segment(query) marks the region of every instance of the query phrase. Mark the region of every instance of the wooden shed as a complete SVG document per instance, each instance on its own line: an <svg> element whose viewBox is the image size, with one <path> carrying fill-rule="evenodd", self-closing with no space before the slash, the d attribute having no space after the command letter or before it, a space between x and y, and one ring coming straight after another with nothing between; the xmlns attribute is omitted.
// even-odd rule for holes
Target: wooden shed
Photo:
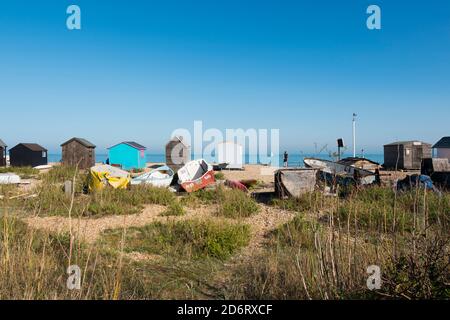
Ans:
<svg viewBox="0 0 450 320"><path fill-rule="evenodd" d="M183 142L183 137L175 136L166 144L165 152L166 156L166 165L170 167L175 173L185 164L191 160L191 151L190 146Z"/></svg>
<svg viewBox="0 0 450 320"><path fill-rule="evenodd" d="M78 166L79 169L87 169L95 166L95 150L96 146L87 140L82 138L77 138L75 137L61 144L62 150L62 164L69 166Z"/></svg>
<svg viewBox="0 0 450 320"><path fill-rule="evenodd" d="M450 136L448 136L440 139L437 143L433 145L433 149L436 149L436 157L439 158L444 158L448 160L450 163Z"/></svg>
<svg viewBox="0 0 450 320"><path fill-rule="evenodd" d="M20 143L12 148L11 148L9 152L10 156L10 165L19 167L24 166L29 166L33 167L41 165L47 165L48 161L47 154L47 150L38 144L34 143Z"/></svg>
<svg viewBox="0 0 450 320"><path fill-rule="evenodd" d="M426 143L419 141L402 141L400 142L396 142L384 145L384 167L388 169L416 170L420 170L421 166L422 159L427 158L431 158L432 152L431 144Z"/></svg>
<svg viewBox="0 0 450 320"><path fill-rule="evenodd" d="M7 146L0 138L0 166L6 166L6 152Z"/></svg>

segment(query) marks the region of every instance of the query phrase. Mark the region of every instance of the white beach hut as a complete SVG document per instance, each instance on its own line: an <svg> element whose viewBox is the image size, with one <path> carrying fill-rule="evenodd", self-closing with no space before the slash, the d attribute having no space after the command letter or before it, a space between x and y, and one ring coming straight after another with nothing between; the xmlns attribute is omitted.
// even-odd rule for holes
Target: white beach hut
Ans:
<svg viewBox="0 0 450 320"><path fill-rule="evenodd" d="M221 163L227 163L227 169L242 169L243 167L244 159L243 148L240 144L229 141L225 141L217 144L216 153L216 162L220 164Z"/></svg>

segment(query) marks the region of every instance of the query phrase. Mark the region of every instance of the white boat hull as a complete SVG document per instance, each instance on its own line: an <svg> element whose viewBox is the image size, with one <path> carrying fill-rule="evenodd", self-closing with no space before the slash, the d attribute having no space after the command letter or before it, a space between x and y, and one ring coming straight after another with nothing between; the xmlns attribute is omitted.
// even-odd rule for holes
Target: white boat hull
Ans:
<svg viewBox="0 0 450 320"><path fill-rule="evenodd" d="M157 187L169 187L172 182L174 174L173 170L166 166L162 166L151 171L143 174L131 180L131 185L148 184Z"/></svg>

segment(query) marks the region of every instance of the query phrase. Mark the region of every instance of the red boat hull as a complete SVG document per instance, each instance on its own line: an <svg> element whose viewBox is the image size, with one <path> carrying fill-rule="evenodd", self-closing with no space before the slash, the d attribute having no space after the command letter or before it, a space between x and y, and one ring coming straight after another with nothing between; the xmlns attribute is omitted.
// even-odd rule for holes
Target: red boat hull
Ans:
<svg viewBox="0 0 450 320"><path fill-rule="evenodd" d="M196 180L183 182L181 185L184 190L189 193L192 192L202 189L209 185L213 184L215 182L214 171L210 170L212 171L207 171L202 177Z"/></svg>

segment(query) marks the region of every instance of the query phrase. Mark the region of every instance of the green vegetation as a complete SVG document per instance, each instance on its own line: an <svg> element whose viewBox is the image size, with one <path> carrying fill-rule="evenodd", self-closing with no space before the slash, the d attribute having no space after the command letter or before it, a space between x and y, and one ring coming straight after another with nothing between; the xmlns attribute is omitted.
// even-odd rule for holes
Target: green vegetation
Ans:
<svg viewBox="0 0 450 320"><path fill-rule="evenodd" d="M134 261L123 257L122 252L113 253L109 250L103 250L95 246L85 244L71 238L68 234L52 235L45 232L32 230L19 220L3 216L0 220L0 295L0 299L157 299L186 299L205 298L210 288L206 282L218 267L216 263L210 262L204 260L196 262L187 261L183 262L168 259L160 262L152 261ZM66 285L68 277L66 270L69 265L78 265L82 272L81 290L68 290Z"/></svg>
<svg viewBox="0 0 450 320"><path fill-rule="evenodd" d="M353 230L360 229L370 232L377 231L386 233L394 231L405 232L412 232L420 223L424 224L423 220L426 216L427 223L440 223L444 226L450 226L450 194L444 192L442 196L432 192L418 189L407 192L397 193L392 189L383 187L372 187L354 192L343 198L326 196L319 192L306 194L297 199L288 199L284 200L274 199L271 204L284 209L302 213L321 212L333 220L336 225L345 225Z"/></svg>
<svg viewBox="0 0 450 320"><path fill-rule="evenodd" d="M300 199L272 200L272 209L281 208L295 213L294 219L265 231L263 241L259 233L260 221L255 221L256 231L253 239L250 227L241 221L222 218L246 218L256 213L260 205L242 191L220 187L215 190L202 190L179 198L169 190L145 186L134 186L126 190L107 189L89 194L82 193L86 174L68 167L57 167L41 175L36 189L27 192L38 194L35 198L13 198L23 193L18 186L0 186L0 287L0 299L253 299L450 299L450 236L448 232L450 215L450 192L439 195L418 189L398 194L388 188L369 188L342 193L337 198L317 192L303 195ZM15 214L20 210L25 215L62 215L99 217L111 214L122 215L139 212L145 204L156 204L166 207L161 215L172 218L154 217L157 221L144 226L106 230L95 243L81 242L67 233L56 234L30 228ZM83 273L82 290L66 290L67 267L74 264L79 265ZM382 286L380 290L369 291L366 286L368 265L379 265L382 273ZM186 219L184 206L195 208L206 204L214 214L204 220ZM73 201L63 193L63 181L73 180L74 175L76 184Z"/></svg>
<svg viewBox="0 0 450 320"><path fill-rule="evenodd" d="M141 252L166 256L178 256L193 259L199 259L208 257L223 260L227 258L237 250L248 243L250 235L249 227L247 225L222 223L209 221L201 221L193 220L191 221L181 221L164 223L156 222L143 227L133 227L125 230L121 229L109 230L104 233L103 242L111 246L115 244L120 244L124 231L124 248L125 252Z"/></svg>
<svg viewBox="0 0 450 320"><path fill-rule="evenodd" d="M259 210L257 203L245 193L240 190L234 189L230 189L222 187L218 187L216 190L201 190L197 192L189 194L181 200L184 205L195 208L202 204L205 205L216 205L217 209L216 215L228 218L245 218L257 213Z"/></svg>
<svg viewBox="0 0 450 320"><path fill-rule="evenodd" d="M35 214L54 216L68 216L69 212L73 217L82 216L100 217L106 215L121 215L132 214L140 212L145 204L170 205L176 201L176 196L171 192L164 188L158 188L146 185L140 186L134 186L129 189L115 189L109 188L89 194L84 194L86 179L86 173L78 170L72 167L58 166L53 168L48 172L41 175L41 183L37 186L33 192L37 194L37 197L22 199L16 199L8 202L8 205L15 207L19 211L31 212ZM68 197L64 192L64 182L68 180L73 181L75 177L75 191L72 202L72 197Z"/></svg>
<svg viewBox="0 0 450 320"><path fill-rule="evenodd" d="M225 176L223 172L216 172L214 176L215 176L215 180L225 180Z"/></svg>
<svg viewBox="0 0 450 320"><path fill-rule="evenodd" d="M448 262L450 258L450 237L448 230L450 216L449 203L449 193L445 193L441 196L419 189L409 192L396 194L389 188L371 188L356 191L344 198L324 196L318 193L307 194L299 199L277 200L272 203L281 208L298 212L294 219L273 231L270 235L267 247L257 257L234 268L232 276L233 282L227 290L228 298L235 299L377 299L382 298L419 299L450 299L450 266ZM369 265L379 265L381 270L383 279L382 289L375 291L368 291L366 285L367 276L366 269Z"/></svg>
<svg viewBox="0 0 450 320"><path fill-rule="evenodd" d="M176 201L172 203L167 207L167 209L160 215L165 216L180 216L185 215L186 212L185 211L182 205L177 201Z"/></svg>
<svg viewBox="0 0 450 320"><path fill-rule="evenodd" d="M231 189L220 193L218 206L217 215L229 218L246 218L259 212L259 208L256 202L245 193L240 190L235 189Z"/></svg>

